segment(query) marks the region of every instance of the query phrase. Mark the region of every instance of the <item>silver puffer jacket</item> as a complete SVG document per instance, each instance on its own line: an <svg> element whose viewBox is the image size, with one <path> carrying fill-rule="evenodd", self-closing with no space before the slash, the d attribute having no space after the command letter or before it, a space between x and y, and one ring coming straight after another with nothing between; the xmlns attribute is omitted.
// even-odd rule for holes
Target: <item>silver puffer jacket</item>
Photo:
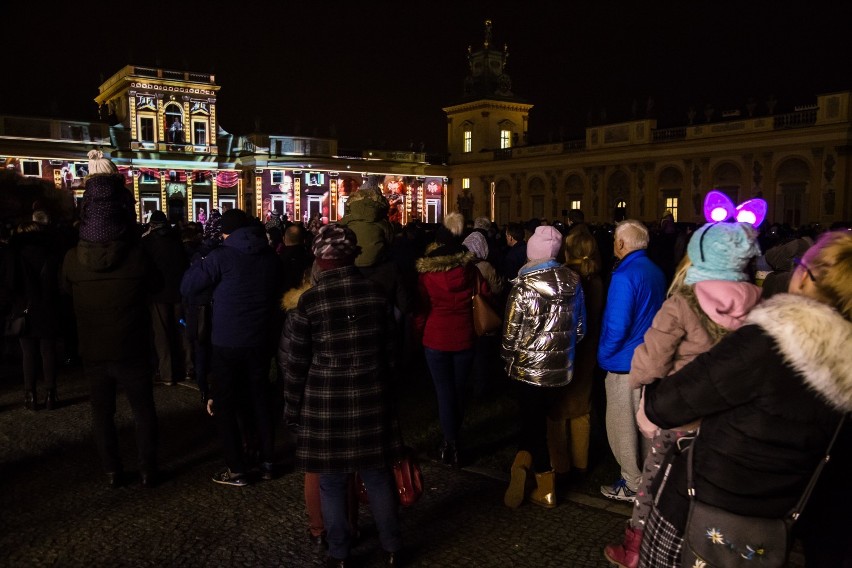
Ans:
<svg viewBox="0 0 852 568"><path fill-rule="evenodd" d="M564 386L572 380L575 348L576 342L582 339L585 333L585 303L579 276L573 271L555 261L522 268L510 293L504 325L501 354L506 363L507 374L510 378L539 386L554 387Z"/></svg>

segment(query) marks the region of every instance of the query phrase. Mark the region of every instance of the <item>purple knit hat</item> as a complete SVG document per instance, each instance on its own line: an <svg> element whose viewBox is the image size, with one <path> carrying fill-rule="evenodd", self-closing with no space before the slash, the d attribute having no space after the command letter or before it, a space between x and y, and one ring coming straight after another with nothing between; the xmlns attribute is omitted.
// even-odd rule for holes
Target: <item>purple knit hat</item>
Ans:
<svg viewBox="0 0 852 568"><path fill-rule="evenodd" d="M80 213L80 239L92 242L105 242L122 239L132 234L132 229L135 222L135 201L132 194L124 185L125 179L122 174L95 174L87 177L85 181L85 188Z"/></svg>

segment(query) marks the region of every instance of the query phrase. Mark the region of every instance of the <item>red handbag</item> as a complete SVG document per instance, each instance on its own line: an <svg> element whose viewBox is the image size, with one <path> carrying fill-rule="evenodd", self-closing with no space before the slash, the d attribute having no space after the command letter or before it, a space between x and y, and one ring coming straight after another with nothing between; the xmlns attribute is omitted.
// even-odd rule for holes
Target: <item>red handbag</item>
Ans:
<svg viewBox="0 0 852 568"><path fill-rule="evenodd" d="M393 461L392 470L399 497L400 504L405 507L415 504L423 494L422 472L414 450L407 446L401 446L399 450L399 456ZM368 504L369 500L368 492L360 475L356 473L356 479L359 503Z"/></svg>
<svg viewBox="0 0 852 568"><path fill-rule="evenodd" d="M394 461L393 468L393 472L399 496L401 506L410 506L417 502L423 493L422 472L413 449L404 445L400 450L400 457Z"/></svg>

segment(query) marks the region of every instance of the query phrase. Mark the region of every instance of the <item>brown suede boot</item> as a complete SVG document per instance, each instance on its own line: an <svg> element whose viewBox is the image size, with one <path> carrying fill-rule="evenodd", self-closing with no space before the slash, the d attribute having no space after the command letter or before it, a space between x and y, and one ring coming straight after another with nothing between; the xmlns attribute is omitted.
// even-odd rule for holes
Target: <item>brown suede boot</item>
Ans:
<svg viewBox="0 0 852 568"><path fill-rule="evenodd" d="M555 473L552 469L551 471L535 474L537 485L536 489L532 493L529 500L533 503L546 508L555 508L557 505L555 491Z"/></svg>
<svg viewBox="0 0 852 568"><path fill-rule="evenodd" d="M509 486L506 491L504 498L504 503L507 507L516 508L524 501L527 474L532 464L532 457L530 453L526 451L519 451L516 455L513 463L511 467L511 476Z"/></svg>
<svg viewBox="0 0 852 568"><path fill-rule="evenodd" d="M639 554L643 533L642 528L633 528L628 521L626 528L624 543L620 545L607 545L604 550L604 555L609 562L622 568L637 568L639 563Z"/></svg>

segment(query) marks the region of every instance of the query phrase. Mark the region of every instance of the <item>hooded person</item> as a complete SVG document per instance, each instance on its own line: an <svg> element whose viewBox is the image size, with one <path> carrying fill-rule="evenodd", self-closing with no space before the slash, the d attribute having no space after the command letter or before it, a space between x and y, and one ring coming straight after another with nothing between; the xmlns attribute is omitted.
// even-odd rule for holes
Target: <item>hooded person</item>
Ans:
<svg viewBox="0 0 852 568"><path fill-rule="evenodd" d="M350 228L356 235L361 251L355 261L355 265L360 268L372 266L388 258L388 249L393 239L394 233L393 228L388 219L389 204L387 199L377 190L373 188L363 187L353 193L346 202L344 215L339 224Z"/></svg>
<svg viewBox="0 0 852 568"><path fill-rule="evenodd" d="M248 468L252 466L244 452L238 416L248 414L252 416L259 443L261 477L268 480L274 477L274 453L275 431L270 400L269 367L280 332L280 316L278 305L283 289L283 265L269 245L263 226L240 209L230 209L221 216L222 244L209 252L206 257L192 264L184 274L180 289L183 297L190 297L212 288L212 365L217 371L211 384L207 410L216 420L227 469L214 475L213 482L242 488L249 483Z"/></svg>
<svg viewBox="0 0 852 568"><path fill-rule="evenodd" d="M369 505L375 518L387 565L397 565L396 557L402 545L397 514L397 494L390 467L393 456L391 429L391 389L394 355L394 326L383 292L379 286L362 275L354 263L360 251L355 233L345 225L332 223L321 227L312 244L318 275L316 284L302 293L295 307L288 312L289 345L284 367L286 386L286 422L299 425L296 452L296 470L302 472L319 474L323 521L328 547L328 565L343 565L349 556L353 538L347 508L351 473L358 472L370 496Z"/></svg>
<svg viewBox="0 0 852 568"><path fill-rule="evenodd" d="M136 237L133 198L114 164L98 150L89 151L89 175L85 180L85 190L81 207L80 242L65 255L60 279L62 286L72 297L79 337L79 349L90 391L94 437L109 485L115 487L125 483L114 418L116 384L123 386L133 412L138 452L138 463L142 485L148 487L155 485L157 470L157 419L154 405L150 345L151 326L148 307L151 296L162 288L162 279Z"/></svg>
<svg viewBox="0 0 852 568"><path fill-rule="evenodd" d="M748 223L724 223L706 224L694 232L687 248L687 258L676 273L668 295L644 336L644 342L635 349L631 363L630 381L633 388L640 388L678 371L698 355L707 351L727 334L743 325L748 314L760 301L761 289L749 281L749 266L752 260L760 255L756 230ZM645 437L650 439L653 450L646 456L631 520L627 523L624 544L607 546L603 552L609 560L631 568L637 566L643 533L655 497L656 475L675 452L679 438L693 434L697 423L661 430L646 417L643 397L636 415L637 425Z"/></svg>

